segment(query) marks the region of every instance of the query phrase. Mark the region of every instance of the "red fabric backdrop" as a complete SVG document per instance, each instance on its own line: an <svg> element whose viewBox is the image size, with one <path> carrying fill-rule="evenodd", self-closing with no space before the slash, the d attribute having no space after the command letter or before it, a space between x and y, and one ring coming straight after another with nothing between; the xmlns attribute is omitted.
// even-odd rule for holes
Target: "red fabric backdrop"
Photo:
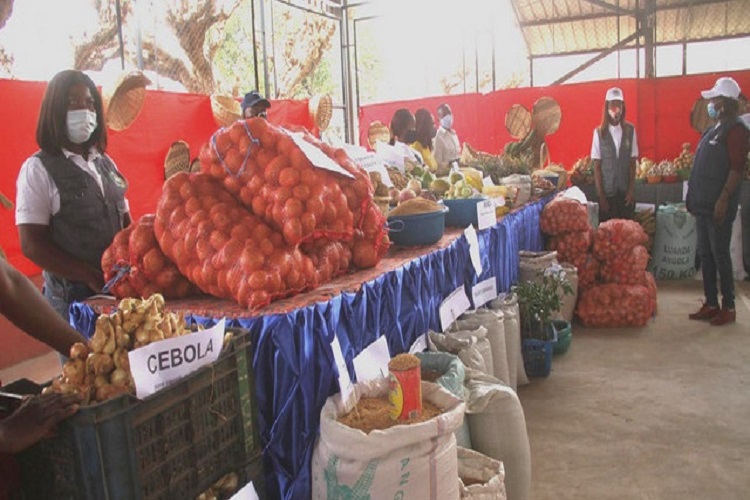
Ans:
<svg viewBox="0 0 750 500"><path fill-rule="evenodd" d="M185 140L190 146L191 157L197 156L202 146L219 127L212 114L209 96L148 90L142 111L130 128L120 132L108 131L109 145L107 151L129 182L128 197L134 219L154 211L164 179L164 159L172 143L178 140ZM46 83L0 80L0 105L4 119L0 121L0 137L2 141L2 156L0 160L0 191L15 201L17 175L24 160L38 150L35 139L36 124ZM28 275L38 274L39 269L22 256L15 226L13 212L0 208L0 245L5 251L10 262ZM314 131L314 124L308 114L308 101L274 100L269 111L269 120L277 124L302 126Z"/></svg>
<svg viewBox="0 0 750 500"><path fill-rule="evenodd" d="M746 93L750 93L750 70L717 74L707 74L644 80L631 79L615 81L606 81L534 88L509 89L482 95L442 96L406 101L383 103L365 106L360 109L360 144L367 147L367 130L370 123L377 120L388 125L396 109L406 107L413 112L423 106L436 115L437 106L445 102L450 105L454 114L454 126L461 142L467 142L477 149L498 154L507 142L513 140L505 127L505 115L513 104L521 104L531 111L535 101L543 96L553 97L559 104L563 113L559 129L547 139L551 160L569 169L577 159L590 153L593 130L601 121L604 98L607 88L618 85L624 92L627 110L627 119L636 126L640 155L658 160L675 158L680 152L684 142L690 142L694 150L700 136L690 125L690 112L701 91L712 87L718 76L733 76Z"/></svg>

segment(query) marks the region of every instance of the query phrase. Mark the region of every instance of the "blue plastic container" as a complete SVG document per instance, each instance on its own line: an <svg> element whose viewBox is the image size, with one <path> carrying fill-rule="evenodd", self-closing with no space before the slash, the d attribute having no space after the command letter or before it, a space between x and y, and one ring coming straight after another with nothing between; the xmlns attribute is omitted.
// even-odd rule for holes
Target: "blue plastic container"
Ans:
<svg viewBox="0 0 750 500"><path fill-rule="evenodd" d="M470 198L468 199L443 199L442 203L450 209L446 217L445 222L446 226L465 228L471 225L478 227L477 204L485 200L482 198Z"/></svg>
<svg viewBox="0 0 750 500"><path fill-rule="evenodd" d="M432 212L419 214L388 216L389 238L394 244L402 246L421 246L432 245L441 239L444 233L446 215L449 211L449 207L444 207L444 209Z"/></svg>

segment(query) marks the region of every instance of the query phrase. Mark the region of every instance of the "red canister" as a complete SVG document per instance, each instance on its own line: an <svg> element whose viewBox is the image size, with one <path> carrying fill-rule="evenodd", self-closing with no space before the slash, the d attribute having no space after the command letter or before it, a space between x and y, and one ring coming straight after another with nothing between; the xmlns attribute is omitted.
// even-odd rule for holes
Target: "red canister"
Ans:
<svg viewBox="0 0 750 500"><path fill-rule="evenodd" d="M420 417L422 413L421 372L419 358L411 354L400 354L389 361L389 400L391 404L390 416L394 420L408 420Z"/></svg>

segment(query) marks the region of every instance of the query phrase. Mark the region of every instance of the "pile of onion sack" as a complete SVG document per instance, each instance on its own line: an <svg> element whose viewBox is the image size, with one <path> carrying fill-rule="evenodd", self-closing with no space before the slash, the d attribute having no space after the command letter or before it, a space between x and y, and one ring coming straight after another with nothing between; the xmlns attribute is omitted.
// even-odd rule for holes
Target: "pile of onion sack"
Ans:
<svg viewBox="0 0 750 500"><path fill-rule="evenodd" d="M373 201L373 190L368 174L351 160L343 150L329 146L305 132L290 132L270 124L265 120L254 117L218 130L200 151L201 173L177 173L165 182L151 227L165 262L174 266L176 273L206 294L233 300L252 311L262 308L274 300L317 287L354 268L371 268L381 260L390 245L383 215ZM156 268L142 251L123 250L123 241L133 238L126 233L138 230L129 228L119 233L101 261L106 278L116 282L125 262L131 266L129 272L110 288L117 296L135 296L141 294L133 284L133 274L140 275L145 267ZM330 170L313 166L303 148L311 155L318 155L331 165ZM159 291L159 282L151 278L148 284ZM165 293L165 298L183 296L176 293Z"/></svg>

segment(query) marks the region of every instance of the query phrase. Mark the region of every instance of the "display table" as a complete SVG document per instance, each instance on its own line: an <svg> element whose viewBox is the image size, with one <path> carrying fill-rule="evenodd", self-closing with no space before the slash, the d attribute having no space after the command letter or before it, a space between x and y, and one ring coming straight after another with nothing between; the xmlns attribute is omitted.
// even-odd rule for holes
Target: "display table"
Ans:
<svg viewBox="0 0 750 500"><path fill-rule="evenodd" d="M259 427L266 474L266 490L271 498L311 498L310 463L319 428L320 412L327 398L338 391L337 376L331 343L335 334L342 348L350 376L354 379L353 359L365 348L384 334L392 355L407 351L417 338L429 330L440 330L439 307L442 301L459 286L464 286L471 301L471 286L483 280L495 276L498 292L508 291L518 278L520 250L542 250L544 241L539 227L539 215L551 195L510 213L494 226L478 232L483 272L477 277L469 255L469 245L461 230L449 229L440 242L433 247L392 248L376 268L343 276L313 291L274 303L259 312L251 313L228 301L206 298L167 302L167 309L185 313L188 320L207 325L227 316L227 325L249 329L256 344L253 359ZM71 306L71 324L87 336L93 332L97 315L114 307L114 300L95 299Z"/></svg>
<svg viewBox="0 0 750 500"><path fill-rule="evenodd" d="M677 182L673 183L659 183L653 184L637 183L635 186L635 199L637 203L644 203L657 205L661 205L667 203L678 203L683 201L683 182ZM578 186L584 193L589 201L593 201L598 202L598 197L595 186L592 184L587 185L580 185Z"/></svg>

